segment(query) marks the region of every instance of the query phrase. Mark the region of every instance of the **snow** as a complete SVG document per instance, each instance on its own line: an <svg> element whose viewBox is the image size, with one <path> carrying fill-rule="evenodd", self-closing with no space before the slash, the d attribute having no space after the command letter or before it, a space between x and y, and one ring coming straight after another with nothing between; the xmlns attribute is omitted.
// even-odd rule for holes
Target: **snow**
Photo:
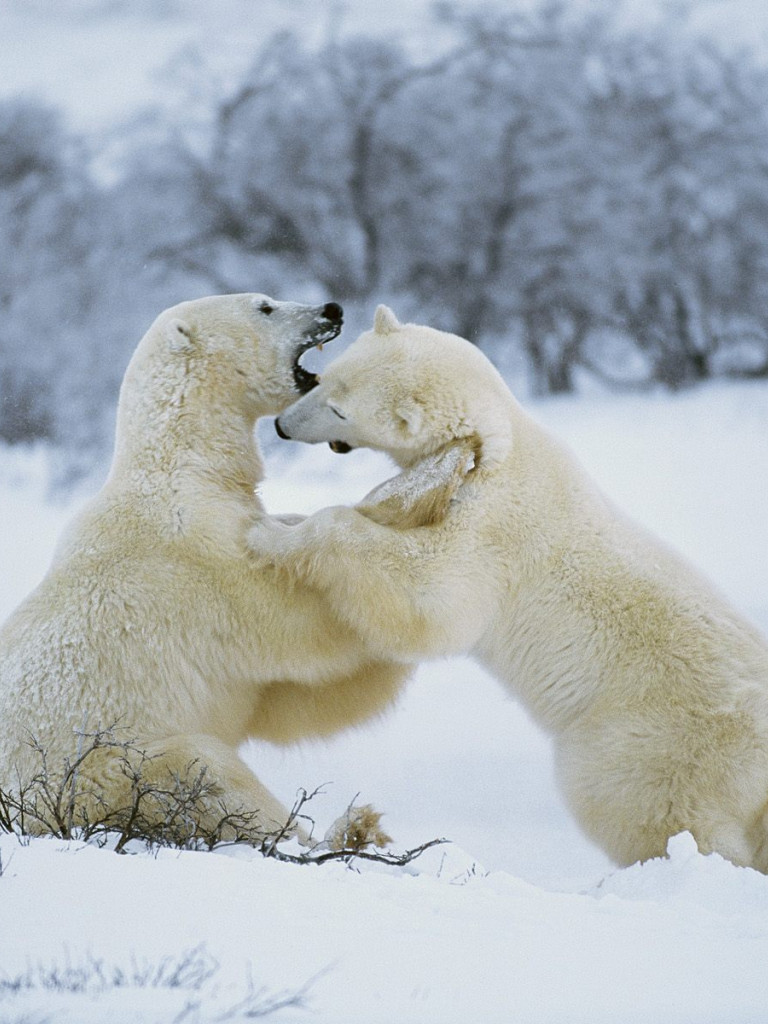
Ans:
<svg viewBox="0 0 768 1024"><path fill-rule="evenodd" d="M244 1021L260 999L303 991L305 1004L276 1011L275 1021L321 1024L510 1024L614 1024L753 1024L768 1019L768 878L698 851L689 834L672 839L668 857L618 871L574 828L555 788L548 741L499 687L467 658L420 666L399 707L384 719L324 743L281 750L250 743L243 754L281 799L290 804L297 789L331 782L312 805L321 832L356 794L385 812L385 826L401 850L441 835L453 840L402 869L374 865L305 867L268 861L249 850L121 855L60 840L0 838L0 1023L59 1024ZM609 496L689 557L764 631L768 631L768 518L764 514L768 480L768 385L713 386L676 396L593 396L528 404L534 416L568 442ZM51 452L0 450L0 619L41 577L59 532L84 496L58 506L46 497L45 480ZM264 497L271 511L311 511L328 503L353 502L392 472L385 458L362 451L338 457L327 450L269 442ZM176 966L194 949L191 970L169 985Z"/></svg>

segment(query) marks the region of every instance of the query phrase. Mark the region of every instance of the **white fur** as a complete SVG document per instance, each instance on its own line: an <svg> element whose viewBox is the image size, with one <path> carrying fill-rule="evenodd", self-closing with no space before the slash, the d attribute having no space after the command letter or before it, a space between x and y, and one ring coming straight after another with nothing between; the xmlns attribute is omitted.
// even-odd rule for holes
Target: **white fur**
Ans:
<svg viewBox="0 0 768 1024"><path fill-rule="evenodd" d="M405 668L370 652L351 625L336 617L323 594L299 585L290 587L249 560L245 533L264 512L254 493L263 473L252 431L257 417L276 413L297 396L291 365L305 332L323 329L322 309L272 301L255 294L200 299L162 313L139 345L127 371L120 398L114 462L106 485L65 533L47 577L0 630L0 787L17 788L40 768L29 742L33 737L46 751L52 773L78 750L77 732L119 727L119 734L156 758L147 769L167 781L169 772L183 772L191 762L204 766L229 810L258 811L265 831L286 820L287 812L237 757L237 746L249 736L282 743L328 733L362 720L390 705L405 677ZM90 761L92 779L110 808L125 800L125 780L113 760Z"/></svg>
<svg viewBox="0 0 768 1024"><path fill-rule="evenodd" d="M419 460L462 439L477 451L477 465L458 492L444 519L433 526L399 530L378 525L354 509L326 509L275 541L269 556L298 580L323 589L337 614L363 631L378 654L410 659L470 651L522 702L554 739L560 784L581 827L621 865L663 854L669 837L687 828L704 851L716 850L737 863L768 870L768 645L691 566L613 509L569 453L526 415L489 362L469 342L422 327L393 325L393 316L378 312L375 330L362 336L324 373L321 385L279 416L285 434L304 441L336 441L386 450L414 476ZM412 432L400 413L403 405L419 405L420 427ZM250 537L255 548L264 547L258 528Z"/></svg>

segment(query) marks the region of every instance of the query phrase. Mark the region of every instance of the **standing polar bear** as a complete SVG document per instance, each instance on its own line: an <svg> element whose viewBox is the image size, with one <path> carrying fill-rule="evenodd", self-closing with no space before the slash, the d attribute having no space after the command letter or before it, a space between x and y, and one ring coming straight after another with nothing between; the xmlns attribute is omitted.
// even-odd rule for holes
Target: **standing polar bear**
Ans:
<svg viewBox="0 0 768 1024"><path fill-rule="evenodd" d="M297 362L302 352L339 334L342 312L335 303L312 307L246 294L204 298L179 305L161 314L140 343L126 373L120 396L114 459L107 483L66 532L46 578L0 630L0 788L21 791L40 769L39 750L46 752L48 771L76 758L79 734L117 727L143 755L144 780L166 788L174 778L185 778L191 765L205 769L212 799L199 824L206 830L222 818L222 807L255 816L255 826L267 834L285 823L289 814L237 756L237 746L249 736L281 743L328 733L365 719L391 704L407 675L406 666L370 649L350 622L337 618L323 593L304 587L285 588L248 558L246 532L263 510L254 492L263 474L253 430L257 417L277 413L316 382ZM119 747L96 750L81 771L79 816L88 820L126 804L129 781Z"/></svg>
<svg viewBox="0 0 768 1024"><path fill-rule="evenodd" d="M339 451L362 445L386 451L404 468L429 455L432 476L455 445L473 450L475 462L443 521L426 528L399 530L377 525L352 508L328 508L292 528L264 522L251 533L251 545L298 580L324 591L337 616L361 630L378 653L412 660L469 651L514 694L553 737L560 785L582 829L621 865L664 854L669 836L690 829L703 851L717 851L737 863L768 871L768 645L691 567L611 507L566 450L526 416L488 360L468 341L427 328L400 324L386 307L378 308L374 326L324 372L319 386L278 417L280 436L310 442L328 441Z"/></svg>

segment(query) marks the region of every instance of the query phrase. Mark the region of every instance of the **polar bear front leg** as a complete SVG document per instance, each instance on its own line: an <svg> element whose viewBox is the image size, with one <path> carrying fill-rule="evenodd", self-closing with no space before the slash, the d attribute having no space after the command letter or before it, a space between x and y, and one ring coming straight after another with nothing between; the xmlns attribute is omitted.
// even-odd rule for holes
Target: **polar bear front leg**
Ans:
<svg viewBox="0 0 768 1024"><path fill-rule="evenodd" d="M248 549L254 560L262 566L284 570L295 579L307 580L315 578L319 571L315 565L315 560L327 558L337 545L337 535L345 532L345 524L351 520L371 524L351 508L339 505L325 508L294 525L289 525L277 518L267 515L260 517L248 533L247 539Z"/></svg>
<svg viewBox="0 0 768 1024"><path fill-rule="evenodd" d="M262 520L249 534L249 546L263 566L270 565L298 580L322 590L335 613L355 630L377 657L407 661L467 652L479 640L492 609L485 579L475 562L473 541L456 524L403 530L380 525L350 507L330 507L313 515L294 528Z"/></svg>
<svg viewBox="0 0 768 1024"><path fill-rule="evenodd" d="M248 542L250 550L263 561L291 570L302 576L309 568L301 564L303 556L308 555L314 550L320 553L331 541L334 529L344 530L345 524L360 529L359 514L376 524L405 530L434 525L443 520L459 489L474 466L476 454L472 440L462 439L442 449L376 487L352 510L343 506L329 507L309 517L291 514L277 515L263 514L249 533Z"/></svg>
<svg viewBox="0 0 768 1024"><path fill-rule="evenodd" d="M476 457L475 442L471 439L461 439L427 457L415 465L373 489L356 507L357 511L378 524L404 529L435 525L444 519L459 489L475 465Z"/></svg>

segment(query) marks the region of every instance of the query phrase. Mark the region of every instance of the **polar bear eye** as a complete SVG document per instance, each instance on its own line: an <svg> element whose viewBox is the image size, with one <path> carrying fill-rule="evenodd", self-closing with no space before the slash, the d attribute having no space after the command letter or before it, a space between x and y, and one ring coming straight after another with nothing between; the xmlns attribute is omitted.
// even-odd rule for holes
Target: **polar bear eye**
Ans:
<svg viewBox="0 0 768 1024"><path fill-rule="evenodd" d="M274 311L274 307L268 303L266 301L260 305L259 310L262 313L267 316L271 315Z"/></svg>
<svg viewBox="0 0 768 1024"><path fill-rule="evenodd" d="M333 405L329 405L330 410L341 420L346 420L347 418L345 414L337 407Z"/></svg>

